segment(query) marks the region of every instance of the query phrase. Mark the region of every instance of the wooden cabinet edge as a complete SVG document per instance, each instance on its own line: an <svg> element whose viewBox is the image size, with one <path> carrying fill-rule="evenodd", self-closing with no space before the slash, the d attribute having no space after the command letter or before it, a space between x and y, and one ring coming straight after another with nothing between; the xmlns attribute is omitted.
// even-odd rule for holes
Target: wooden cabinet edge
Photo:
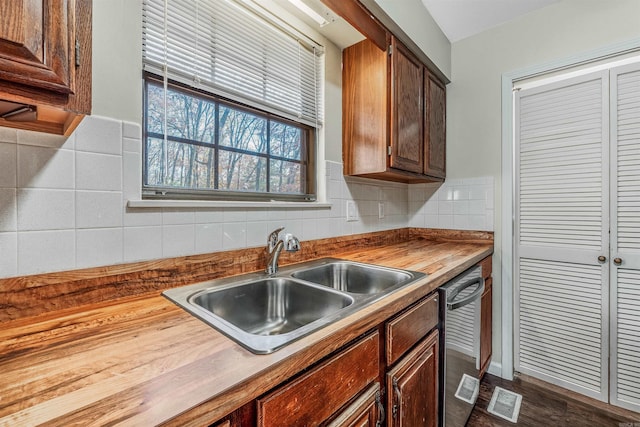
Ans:
<svg viewBox="0 0 640 427"><path fill-rule="evenodd" d="M91 113L92 71L92 0L77 0L70 4L75 4L75 11L70 27L62 30L75 32L68 37L74 42L70 48L70 66L73 70L70 82L72 93L66 95L33 87L15 84L5 81L0 81L0 99L34 106L38 107L38 120L29 122L6 121L0 118L0 126L5 127L69 136L74 131L85 116ZM79 49L74 48L77 40Z"/></svg>

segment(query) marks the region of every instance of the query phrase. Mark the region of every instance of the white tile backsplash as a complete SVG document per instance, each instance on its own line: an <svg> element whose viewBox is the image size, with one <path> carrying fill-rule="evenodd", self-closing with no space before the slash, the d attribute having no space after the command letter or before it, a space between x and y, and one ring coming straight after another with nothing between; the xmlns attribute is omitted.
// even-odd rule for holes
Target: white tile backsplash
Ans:
<svg viewBox="0 0 640 427"><path fill-rule="evenodd" d="M223 225L223 249L226 250L238 249L246 247L246 222L224 222ZM266 237L265 240L266 243Z"/></svg>
<svg viewBox="0 0 640 427"><path fill-rule="evenodd" d="M16 144L17 142L17 129L13 129L4 127L0 127L0 142L3 142Z"/></svg>
<svg viewBox="0 0 640 427"><path fill-rule="evenodd" d="M23 145L29 145L54 148L60 149L61 148L74 150L75 144L75 133L68 137L57 135L21 130L17 130L17 143Z"/></svg>
<svg viewBox="0 0 640 427"><path fill-rule="evenodd" d="M122 199L122 192L83 191L76 191L76 228L92 228L115 227L122 227L123 221L123 216L121 207Z"/></svg>
<svg viewBox="0 0 640 427"><path fill-rule="evenodd" d="M151 227L124 227L124 262L130 262L161 258L162 256L162 226L153 226Z"/></svg>
<svg viewBox="0 0 640 427"><path fill-rule="evenodd" d="M76 188L83 190L103 190L122 191L122 157L118 155L100 154L86 152L76 151Z"/></svg>
<svg viewBox="0 0 640 427"><path fill-rule="evenodd" d="M18 252L17 239L18 233L14 232L0 233L0 277L10 277L18 274Z"/></svg>
<svg viewBox="0 0 640 427"><path fill-rule="evenodd" d="M18 233L18 274L25 275L67 270L76 268L76 263L75 230L56 230L52 231L38 231L22 232Z"/></svg>
<svg viewBox="0 0 640 427"><path fill-rule="evenodd" d="M0 187L10 187L15 188L17 181L17 145L14 143L6 143L0 142Z"/></svg>
<svg viewBox="0 0 640 427"><path fill-rule="evenodd" d="M0 129L0 277L56 271L260 246L266 245L267 233L281 226L304 241L314 239L399 228L407 226L491 230L493 226L493 179L485 177L426 184L411 185L349 177L344 177L341 163L329 161L322 167L326 199L332 207L319 209L277 208L132 209L126 206L128 200L138 200L141 196L142 152L141 129L137 124L93 116L85 118L75 133L68 138L32 132ZM358 215L358 221L346 222L346 201L354 201ZM378 218L378 203L384 203L385 218Z"/></svg>
<svg viewBox="0 0 640 427"><path fill-rule="evenodd" d="M162 230L162 251L163 257L173 257L189 255L195 253L195 224L185 224L183 225L163 225Z"/></svg>
<svg viewBox="0 0 640 427"><path fill-rule="evenodd" d="M23 145L19 145L17 152L17 185L21 188L38 188L71 189L75 188L74 169L74 153L72 150Z"/></svg>
<svg viewBox="0 0 640 427"><path fill-rule="evenodd" d="M71 190L31 189L19 189L17 192L17 229L20 231L43 230L52 230L71 229L75 228L75 192Z"/></svg>
<svg viewBox="0 0 640 427"><path fill-rule="evenodd" d="M121 154L123 143L122 139L124 126L122 121L103 118L91 120L83 120L75 131L76 139L76 150L94 153L113 154L117 155ZM127 128L128 135L134 134L133 130Z"/></svg>
<svg viewBox="0 0 640 427"><path fill-rule="evenodd" d="M0 232L17 231L17 206L16 188L0 188Z"/></svg>
<svg viewBox="0 0 640 427"><path fill-rule="evenodd" d="M425 185L426 192L422 193L417 189L413 191L413 199L409 204L409 208L412 226L432 228L442 228L487 231L493 231L493 197L493 177L481 177L450 180L446 180L434 193L434 187L430 184ZM419 198L419 194L424 194L423 199Z"/></svg>
<svg viewBox="0 0 640 427"><path fill-rule="evenodd" d="M122 228L107 228L103 229L80 229L76 231L76 268L85 268L113 264L118 264L123 262L123 232Z"/></svg>
<svg viewBox="0 0 640 427"><path fill-rule="evenodd" d="M223 250L223 224L220 222L214 222L210 223L199 223L195 225L195 249L197 253L207 253L219 251Z"/></svg>

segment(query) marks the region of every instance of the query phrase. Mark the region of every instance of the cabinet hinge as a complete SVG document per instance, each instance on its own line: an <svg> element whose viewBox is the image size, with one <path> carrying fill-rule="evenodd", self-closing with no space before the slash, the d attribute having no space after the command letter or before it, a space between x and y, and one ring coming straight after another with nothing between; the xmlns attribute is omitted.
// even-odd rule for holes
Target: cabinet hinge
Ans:
<svg viewBox="0 0 640 427"><path fill-rule="evenodd" d="M389 45L388 48L388 55L391 56L393 52L393 45Z"/></svg>
<svg viewBox="0 0 640 427"><path fill-rule="evenodd" d="M391 156L392 154L392 147L390 146L388 146L388 156Z"/></svg>
<svg viewBox="0 0 640 427"><path fill-rule="evenodd" d="M75 65L76 67L80 67L80 44L78 40L76 38L75 47Z"/></svg>

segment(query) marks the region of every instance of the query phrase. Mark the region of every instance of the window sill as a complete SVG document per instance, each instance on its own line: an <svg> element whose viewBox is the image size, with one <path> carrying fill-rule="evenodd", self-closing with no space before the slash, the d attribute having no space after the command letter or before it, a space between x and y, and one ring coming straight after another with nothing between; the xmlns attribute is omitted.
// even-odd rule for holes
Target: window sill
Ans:
<svg viewBox="0 0 640 427"><path fill-rule="evenodd" d="M167 208L182 209L205 208L249 208L282 209L290 208L301 209L330 209L332 205L330 203L308 202L295 202L267 201L263 202L257 201L226 201L192 200L128 200L127 207L132 208Z"/></svg>

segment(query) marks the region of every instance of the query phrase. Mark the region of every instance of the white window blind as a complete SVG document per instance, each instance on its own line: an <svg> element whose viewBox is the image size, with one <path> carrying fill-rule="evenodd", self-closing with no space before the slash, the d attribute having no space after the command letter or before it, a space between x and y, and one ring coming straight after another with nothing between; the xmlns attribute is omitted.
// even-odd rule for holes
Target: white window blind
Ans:
<svg viewBox="0 0 640 427"><path fill-rule="evenodd" d="M311 126L318 127L322 122L323 47L314 42L249 0L143 0L143 61L145 70L162 77Z"/></svg>

